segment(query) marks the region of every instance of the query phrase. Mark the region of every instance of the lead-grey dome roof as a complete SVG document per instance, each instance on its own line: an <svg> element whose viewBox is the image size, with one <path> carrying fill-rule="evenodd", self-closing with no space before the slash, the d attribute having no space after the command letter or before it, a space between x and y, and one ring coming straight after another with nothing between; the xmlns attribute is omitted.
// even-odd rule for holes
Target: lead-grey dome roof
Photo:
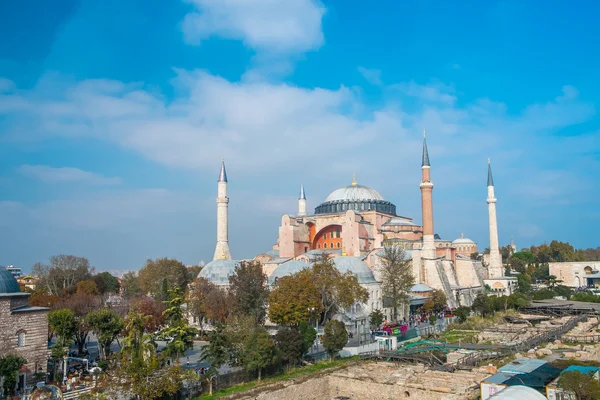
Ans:
<svg viewBox="0 0 600 400"><path fill-rule="evenodd" d="M304 260L292 260L281 264L272 272L268 279L269 284L275 283L279 279L285 276L289 276L298 272L305 268L309 268L312 264Z"/></svg>
<svg viewBox="0 0 600 400"><path fill-rule="evenodd" d="M19 285L17 281L13 276L11 272L0 266L0 294L13 293L19 293L20 289Z"/></svg>
<svg viewBox="0 0 600 400"><path fill-rule="evenodd" d="M346 256L342 256L333 258L333 262L336 268L342 273L349 271L357 275L358 281L361 284L376 283L373 273L367 264L358 257Z"/></svg>
<svg viewBox="0 0 600 400"><path fill-rule="evenodd" d="M218 259L210 262L203 267L198 276L199 277L204 278L216 285L223 286L229 285L229 277L235 274L235 267L239 266L239 261L233 260L222 259Z"/></svg>
<svg viewBox="0 0 600 400"><path fill-rule="evenodd" d="M378 200L383 201L384 199L376 190L368 187L356 184L352 184L335 190L326 197L325 202L338 201L361 201Z"/></svg>

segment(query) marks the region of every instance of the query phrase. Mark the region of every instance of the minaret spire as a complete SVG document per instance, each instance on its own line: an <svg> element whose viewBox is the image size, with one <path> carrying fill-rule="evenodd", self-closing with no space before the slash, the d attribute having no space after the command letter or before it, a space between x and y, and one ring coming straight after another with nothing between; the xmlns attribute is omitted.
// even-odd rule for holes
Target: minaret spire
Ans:
<svg viewBox="0 0 600 400"><path fill-rule="evenodd" d="M217 241L213 260L222 259L231 259L231 256L228 243L228 207L229 199L227 196L227 187L228 183L224 159L222 161L218 182L218 195L216 200L217 204Z"/></svg>
<svg viewBox="0 0 600 400"><path fill-rule="evenodd" d="M435 244L433 218L433 214L432 193L434 185L431 181L431 171L426 141L426 132L424 131L422 162L422 179L420 184L422 205L423 233L423 237L422 258L427 259L435 259L436 255Z"/></svg>
<svg viewBox="0 0 600 400"><path fill-rule="evenodd" d="M302 183L301 182L300 189L300 193L298 201L298 216L306 216L307 214L306 201L306 197L304 187Z"/></svg>
<svg viewBox="0 0 600 400"><path fill-rule="evenodd" d="M489 278L498 278L504 276L504 270L502 264L502 260L498 240L498 234L496 210L496 201L492 176L490 159L488 157L488 184L487 182L488 194L487 199L489 219L490 249L490 254L488 270Z"/></svg>
<svg viewBox="0 0 600 400"><path fill-rule="evenodd" d="M426 140L426 131L424 131L423 134L424 138L423 143L422 162L422 167L425 166L430 166L430 162L428 152Z"/></svg>

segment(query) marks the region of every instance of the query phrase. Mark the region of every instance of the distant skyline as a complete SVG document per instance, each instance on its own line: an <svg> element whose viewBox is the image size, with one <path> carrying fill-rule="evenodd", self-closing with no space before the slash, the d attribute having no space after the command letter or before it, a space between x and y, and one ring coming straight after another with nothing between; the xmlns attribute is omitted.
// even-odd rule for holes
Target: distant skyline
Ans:
<svg viewBox="0 0 600 400"><path fill-rule="evenodd" d="M600 30L595 17L600 11L598 2L561 3L468 0L455 5L440 1L399 2L386 0L367 6L359 0L190 0L169 2L146 0L88 2L77 0L36 1L8 0L0 5L0 263L28 269L56 254L84 255L99 270L138 270L148 258L171 257L190 265L212 260L216 238L216 189L221 160L224 156L229 180L229 242L233 259L251 258L275 245L282 213L296 213L300 182L305 186L309 213L333 190L351 183L354 172L359 183L373 188L397 206L397 213L421 223L419 183L422 136L426 129L432 170L435 232L449 241L464 235L476 241L481 251L489 245L486 197L487 161L490 157L496 189L500 245L507 245L513 236L518 249L553 240L569 241L576 249L600 246L595 228L600 222L600 122L596 110L600 100L597 42Z"/></svg>

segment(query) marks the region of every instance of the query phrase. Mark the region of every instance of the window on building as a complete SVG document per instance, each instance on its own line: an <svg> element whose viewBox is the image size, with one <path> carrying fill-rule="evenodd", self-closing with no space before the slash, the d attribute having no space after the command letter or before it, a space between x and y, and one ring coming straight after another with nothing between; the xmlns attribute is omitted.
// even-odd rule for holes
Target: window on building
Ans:
<svg viewBox="0 0 600 400"><path fill-rule="evenodd" d="M321 244L318 244L317 248L318 246L319 250L321 248Z"/></svg>
<svg viewBox="0 0 600 400"><path fill-rule="evenodd" d="M327 239L327 233L324 233L323 238L326 239Z"/></svg>
<svg viewBox="0 0 600 400"><path fill-rule="evenodd" d="M25 345L25 334L23 331L19 331L21 332L18 332L17 337L18 347L24 347Z"/></svg>
<svg viewBox="0 0 600 400"><path fill-rule="evenodd" d="M337 244L337 248L340 248L341 247L341 243L338 242Z"/></svg>

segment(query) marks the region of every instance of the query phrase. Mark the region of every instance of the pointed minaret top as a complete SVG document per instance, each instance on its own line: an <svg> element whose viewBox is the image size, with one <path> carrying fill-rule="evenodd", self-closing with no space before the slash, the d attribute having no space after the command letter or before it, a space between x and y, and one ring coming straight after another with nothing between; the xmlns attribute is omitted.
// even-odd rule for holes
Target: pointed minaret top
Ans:
<svg viewBox="0 0 600 400"><path fill-rule="evenodd" d="M305 192L303 184L301 182L300 191L299 199L304 200L306 200Z"/></svg>
<svg viewBox="0 0 600 400"><path fill-rule="evenodd" d="M461 238L464 238L464 233L461 233Z"/></svg>
<svg viewBox="0 0 600 400"><path fill-rule="evenodd" d="M488 177L487 186L494 186L492 174L490 159L488 157Z"/></svg>
<svg viewBox="0 0 600 400"><path fill-rule="evenodd" d="M426 132L424 131L423 151L422 156L422 167L426 166L430 166L430 164L427 146L426 141Z"/></svg>
<svg viewBox="0 0 600 400"><path fill-rule="evenodd" d="M224 159L223 158L222 163L219 176L219 182L227 182L227 175L225 167Z"/></svg>
<svg viewBox="0 0 600 400"><path fill-rule="evenodd" d="M356 186L357 184L356 178L356 174L354 172L353 177L352 186Z"/></svg>

